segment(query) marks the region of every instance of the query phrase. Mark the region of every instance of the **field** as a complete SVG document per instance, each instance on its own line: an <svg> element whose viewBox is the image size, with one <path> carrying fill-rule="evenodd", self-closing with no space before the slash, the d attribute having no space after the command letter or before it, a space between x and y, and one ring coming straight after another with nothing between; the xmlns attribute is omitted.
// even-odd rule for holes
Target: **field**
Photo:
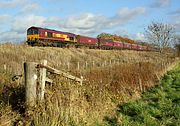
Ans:
<svg viewBox="0 0 180 126"><path fill-rule="evenodd" d="M131 126L140 126L144 125L149 126L179 126L180 124L180 63L173 71L169 71L162 79L159 83L160 84L148 90L142 94L141 99L134 101L129 102L119 105L118 106L117 110L117 114L115 117L111 117L111 118L106 117L107 125L114 126L118 125Z"/></svg>
<svg viewBox="0 0 180 126"><path fill-rule="evenodd" d="M116 111L114 111L118 105L131 100L137 99L141 97L141 93L155 86L157 83L166 72L174 67L178 59L172 54L167 53L161 54L158 52L144 52L128 50L100 50L56 48L46 47L47 48L39 47L31 47L24 45L17 45L5 44L0 46L0 113L0 125L36 125L40 126L59 125L99 125L104 124L105 117L110 120L109 116L116 115ZM24 95L23 62L39 62L44 59L47 60L49 66L69 73L78 77L82 76L84 80L82 85L76 82L68 80L59 75L49 74L48 76L53 80L53 84L46 84L45 100L44 103L37 106L29 113L25 112L24 103ZM12 79L14 75L21 75L23 76L17 79Z"/></svg>

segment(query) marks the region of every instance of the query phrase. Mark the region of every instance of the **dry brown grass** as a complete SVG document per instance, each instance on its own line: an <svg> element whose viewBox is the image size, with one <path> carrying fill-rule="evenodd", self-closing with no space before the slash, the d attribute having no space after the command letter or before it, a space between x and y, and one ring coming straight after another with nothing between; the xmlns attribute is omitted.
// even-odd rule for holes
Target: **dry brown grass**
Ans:
<svg viewBox="0 0 180 126"><path fill-rule="evenodd" d="M39 47L31 47L23 45L19 46L13 45L0 45L0 67L2 72L4 68L4 64L6 64L6 72L13 74L23 74L23 63L26 61L38 62L43 59L48 60L48 65L61 70L63 69L75 75L84 77L85 79L82 86L77 83L65 79L57 75L50 75L49 77L54 81L53 85L46 85L46 100L43 106L40 107L33 112L30 119L33 124L42 126L47 125L91 125L96 125L103 120L104 116L109 114L113 114L113 110L117 104L134 98L138 98L141 92L155 85L155 83L166 70L169 65L175 62L175 58L170 54L160 54L156 52L141 52L126 50L116 51L118 50L99 50L77 49L68 49L45 47L47 48ZM0 83L6 84L10 79L5 80L2 76ZM77 65L78 61L81 69L77 71ZM68 71L67 63L71 64ZM87 61L88 65L85 65ZM2 86L1 90L3 90Z"/></svg>
<svg viewBox="0 0 180 126"><path fill-rule="evenodd" d="M0 64L0 68L4 68L3 67L5 63L8 71L12 73L22 73L23 71L23 63L27 61L39 62L39 61L43 59L47 59L49 65L58 69L63 69L67 70L67 63L71 64L70 65L70 70L72 71L77 68L77 62L81 63L80 64L80 68L84 68L83 67L86 61L90 66L90 63L92 67L92 61L94 61L95 66L101 66L106 60L107 64L112 60L118 60L121 62L128 63L133 62L131 63L145 61L154 62L159 61L157 62L162 62L162 61L167 59L166 57L168 56L164 55L162 59L159 53L147 52L139 52L127 50L120 51L112 50L99 50L77 49L57 48L45 47L47 48L41 47L31 47L24 45L13 45L8 44L3 45L0 45L0 59L1 57Z"/></svg>

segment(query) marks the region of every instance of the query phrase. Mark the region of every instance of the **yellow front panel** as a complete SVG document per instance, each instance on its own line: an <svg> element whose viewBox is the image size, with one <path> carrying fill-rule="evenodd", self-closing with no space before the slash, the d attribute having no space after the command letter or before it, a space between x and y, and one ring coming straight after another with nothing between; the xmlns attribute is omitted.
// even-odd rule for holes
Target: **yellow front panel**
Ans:
<svg viewBox="0 0 180 126"><path fill-rule="evenodd" d="M27 40L33 41L39 39L39 35L37 34L33 34L35 35L27 35Z"/></svg>
<svg viewBox="0 0 180 126"><path fill-rule="evenodd" d="M65 39L65 41L70 41L68 36L66 36Z"/></svg>

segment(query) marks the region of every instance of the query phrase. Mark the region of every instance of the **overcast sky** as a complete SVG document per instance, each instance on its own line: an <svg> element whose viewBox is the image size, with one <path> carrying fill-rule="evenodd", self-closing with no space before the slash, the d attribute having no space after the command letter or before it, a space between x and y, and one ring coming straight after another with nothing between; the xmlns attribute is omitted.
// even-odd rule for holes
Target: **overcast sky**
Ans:
<svg viewBox="0 0 180 126"><path fill-rule="evenodd" d="M21 42L26 40L26 31L28 27L33 26L43 27L53 29L79 34L92 36L96 37L100 33L104 32L116 34L124 36L128 36L134 39L144 39L144 29L153 21L157 21L166 23L170 23L175 25L177 31L180 32L180 0L0 0L0 42Z"/></svg>

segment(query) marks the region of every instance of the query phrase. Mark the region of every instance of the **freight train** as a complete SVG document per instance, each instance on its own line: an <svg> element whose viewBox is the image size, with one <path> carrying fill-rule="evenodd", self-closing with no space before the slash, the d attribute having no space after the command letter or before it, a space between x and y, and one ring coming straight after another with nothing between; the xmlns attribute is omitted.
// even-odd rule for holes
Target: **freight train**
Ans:
<svg viewBox="0 0 180 126"><path fill-rule="evenodd" d="M102 49L125 49L143 51L150 51L155 49L151 47L134 43L129 43L118 41L110 40L106 39L96 38L80 35L77 35L73 33L59 31L45 28L37 27L31 26L33 27L28 28L27 31L27 43L32 46L46 46L65 47L77 47L75 48L84 47Z"/></svg>

